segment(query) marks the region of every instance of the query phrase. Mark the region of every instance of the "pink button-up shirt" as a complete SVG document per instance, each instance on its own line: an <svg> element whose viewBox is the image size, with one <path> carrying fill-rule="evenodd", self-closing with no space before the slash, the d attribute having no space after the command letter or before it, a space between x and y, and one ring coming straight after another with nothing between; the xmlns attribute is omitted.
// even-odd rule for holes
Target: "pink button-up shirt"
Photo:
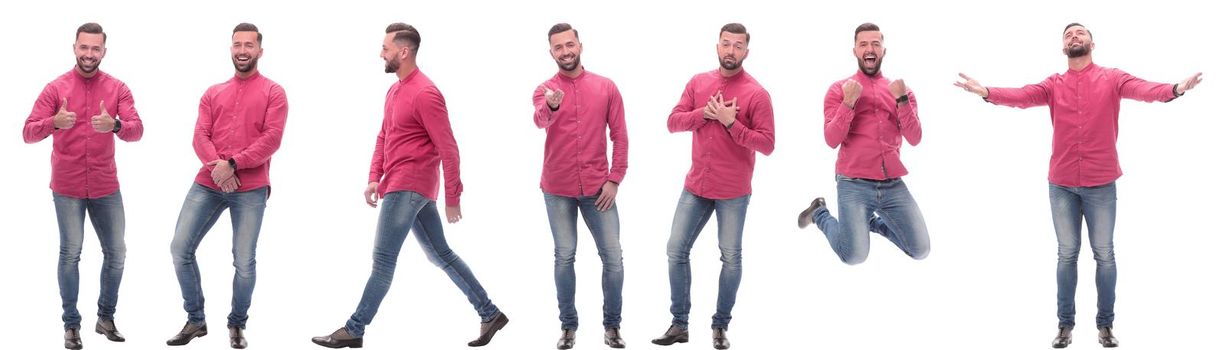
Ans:
<svg viewBox="0 0 1225 350"><path fill-rule="evenodd" d="M751 194L751 183L755 160L755 151L768 155L774 150L774 122L772 106L769 94L753 77L743 70L730 77L722 77L718 69L695 75L688 83L680 99L668 119L667 125L670 132L692 131L692 165L686 177L685 189L696 196L709 199L731 199ZM727 128L717 120L703 118L703 111L709 99L721 91L726 102L735 98L740 109L731 128Z"/></svg>
<svg viewBox="0 0 1225 350"><path fill-rule="evenodd" d="M573 79L559 73L536 89L533 96L533 102L535 106L534 121L537 127L546 129L543 169L540 185L543 191L551 194L570 197L592 196L598 192L606 181L620 183L624 178L628 164L628 140L621 94L614 83L609 79L584 70L579 76ZM549 108L544 95L545 88L559 90L565 95L556 112ZM612 167L610 171L607 155L607 139L613 140Z"/></svg>
<svg viewBox="0 0 1225 350"><path fill-rule="evenodd" d="M201 167L195 182L218 191L221 187L212 181L211 174L212 168L206 165L209 161L234 159L241 186L237 191L243 192L270 185L269 172L272 154L279 148L288 113L288 106L284 88L257 72L245 79L235 76L226 82L211 86L200 99L199 114L194 133L193 146L198 157L205 165Z"/></svg>
<svg viewBox="0 0 1225 350"><path fill-rule="evenodd" d="M917 102L912 91L906 91L909 101L899 106L889 90L890 80L879 73L874 76L869 76L860 71L850 77L836 82L830 86L825 98L825 140L832 149L841 146L835 168L837 174L849 177L882 180L901 177L908 173L900 159L900 148L903 137L913 146L921 142L922 130L917 114ZM856 81L864 88L853 108L848 108L843 102L844 94L841 86L850 78Z"/></svg>
<svg viewBox="0 0 1225 350"><path fill-rule="evenodd" d="M1017 88L989 88L986 100L996 104L1020 108L1025 108L1044 105L1049 106L1053 126L1052 153L1050 162L1049 181L1057 185L1072 187L1089 187L1107 184L1119 178L1122 174L1116 147L1118 132L1118 119L1121 99L1126 98L1148 102L1159 101L1169 101L1175 98L1173 85L1149 82L1132 76L1118 69L1101 67L1094 63L1079 71L1069 69L1063 74L1055 74L1040 83Z"/></svg>
<svg viewBox="0 0 1225 350"><path fill-rule="evenodd" d="M124 83L101 71L97 71L92 78L83 78L75 68L46 85L36 101L23 129L23 138L26 143L34 143L54 135L51 158L52 172L50 187L53 192L70 197L91 199L104 197L118 191L119 186L114 158L115 145L114 136L129 142L137 141L143 136L143 124L135 108L131 92ZM108 112L121 123L121 130L116 134L111 132L99 133L91 126L91 117L100 114L99 102L105 104ZM59 110L65 97L68 101L67 111L76 113L76 122L71 128L55 129L53 117Z"/></svg>
<svg viewBox="0 0 1225 350"><path fill-rule="evenodd" d="M377 138L369 175L369 182L377 182L380 196L389 192L412 191L437 201L439 182L439 166L441 161L445 180L446 206L458 206L463 187L460 177L460 159L457 144L452 133L444 98L432 81L417 68L403 79L393 84L387 93L384 120Z"/></svg>

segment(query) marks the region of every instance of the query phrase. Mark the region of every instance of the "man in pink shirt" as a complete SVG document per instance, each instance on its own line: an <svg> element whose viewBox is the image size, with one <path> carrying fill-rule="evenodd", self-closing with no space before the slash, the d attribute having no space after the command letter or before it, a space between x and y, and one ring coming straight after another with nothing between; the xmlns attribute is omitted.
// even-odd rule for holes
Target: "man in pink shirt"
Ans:
<svg viewBox="0 0 1225 350"><path fill-rule="evenodd" d="M746 213L751 191L751 184L756 152L768 155L774 150L774 121L770 94L741 66L749 53L749 33L741 23L729 23L721 28L716 46L719 69L695 75L688 83L680 99L667 120L669 132L692 132L692 162L677 207L667 248L673 317L672 323L663 336L652 340L653 344L664 345L688 341L688 316L691 306L689 290L692 278L689 262L689 254L698 235L712 215L717 212L718 222L718 242L722 262L716 311L712 319L712 342L715 349L726 349L731 346L726 334L741 277L741 244Z"/></svg>
<svg viewBox="0 0 1225 350"><path fill-rule="evenodd" d="M1093 64L1092 53L1095 48L1091 31L1077 22L1066 26L1063 32L1063 52L1068 58L1068 70L1062 74L1055 74L1039 83L1017 88L984 87L977 81L961 73L962 81L955 82L956 86L981 96L986 102L1020 108L1049 106L1053 128L1052 151L1048 180L1052 215L1058 243L1057 284L1057 313L1060 329L1051 346L1063 349L1070 344L1075 312L1075 290L1077 282L1077 260L1080 250L1082 221L1088 225L1088 235L1096 266L1098 341L1105 347L1117 347L1118 341L1112 333L1117 272L1114 255L1113 234L1116 212L1116 180L1122 175L1116 148L1120 102L1124 98L1148 102L1159 101L1168 102L1180 96L1200 83L1202 74L1197 73L1177 84L1152 83L1132 76L1121 70Z"/></svg>
<svg viewBox="0 0 1225 350"><path fill-rule="evenodd" d="M225 209L229 208L233 231L233 249L235 273L233 280L232 310L227 321L231 347L241 349L247 346L244 332L256 278L256 246L270 189L269 170L272 156L279 147L286 121L288 108L285 91L281 86L258 73L258 61L262 54L262 35L256 26L248 23L242 23L234 27L230 49L235 75L225 82L210 87L201 99L193 141L193 146L202 166L184 201L176 226L171 251L188 318L187 322L180 332L167 341L168 345L185 345L193 339L207 334L201 277L195 256L197 247Z"/></svg>
<svg viewBox="0 0 1225 350"><path fill-rule="evenodd" d="M59 227L60 244L57 275L63 311L64 345L66 349L81 349L80 331L81 317L76 306L79 292L79 274L78 267L84 236L84 222L87 212L104 254L95 331L112 341L121 342L126 340L115 328L114 315L126 257L125 234L125 216L114 157L115 137L128 142L138 141L143 136L143 125L135 108L131 92L123 82L98 69L106 53L106 34L98 23L87 23L78 27L73 48L77 66L46 85L36 101L23 129L25 143L35 143L52 135L53 141L51 158L52 170L51 188Z"/></svg>
<svg viewBox="0 0 1225 350"><path fill-rule="evenodd" d="M550 28L548 36L551 55L559 68L558 73L535 89L533 96L535 125L546 130L543 170L540 183L555 244L554 276L563 334L557 344L557 349L569 349L574 346L578 317L575 305L575 278L574 264L577 245L577 217L580 211L593 237L603 265L602 279L605 344L613 348L624 348L625 344L619 333L624 275L619 237L619 219L615 198L627 168L628 141L621 95L611 80L586 70L581 63L582 44L575 29L564 22ZM611 170L607 157L607 140L613 142Z"/></svg>
<svg viewBox="0 0 1225 350"><path fill-rule="evenodd" d="M451 128L444 98L436 86L417 66L416 59L421 40L420 34L413 26L403 23L393 23L387 27L380 56L386 61L385 73L395 73L398 79L387 92L382 126L376 140L365 195L367 205L377 207L379 197L383 199L376 232L372 271L356 310L344 326L325 336L313 337L312 342L328 348L362 348L365 327L371 323L390 287L401 248L410 230L430 261L443 270L473 305L482 321L478 338L467 343L473 347L484 346L508 323L508 319L489 298L469 267L447 244L437 206L440 163L445 176L446 216L448 223L456 223L461 219L460 198L463 188L460 178L459 153Z"/></svg>
<svg viewBox="0 0 1225 350"><path fill-rule="evenodd" d="M899 157L903 138L913 147L921 141L922 131L917 112L917 101L902 79L890 80L880 72L886 50L880 28L872 23L863 23L855 29L853 50L860 70L850 77L836 82L827 91L824 106L825 119L824 128L825 140L830 147L839 149L835 170L839 205L839 218L832 217L822 197L815 198L799 215L798 224L801 229L814 223L825 235L834 251L844 263L854 265L866 260L869 250L869 232L876 232L889 240L913 259L924 259L930 251L929 236L925 222L917 203L901 177L908 174Z"/></svg>

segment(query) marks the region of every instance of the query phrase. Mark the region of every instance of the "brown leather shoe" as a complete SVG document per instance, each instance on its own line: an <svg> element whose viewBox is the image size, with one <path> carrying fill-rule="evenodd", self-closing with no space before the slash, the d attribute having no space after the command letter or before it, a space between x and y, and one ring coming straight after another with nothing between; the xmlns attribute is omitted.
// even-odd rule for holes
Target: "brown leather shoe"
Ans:
<svg viewBox="0 0 1225 350"><path fill-rule="evenodd" d="M730 342L726 334L726 330L721 328L713 329L712 337L713 345L714 349L718 349L721 350L730 348Z"/></svg>
<svg viewBox="0 0 1225 350"><path fill-rule="evenodd" d="M341 327L329 335L312 338L312 342L318 345L330 348L363 348L363 339L359 337L352 337L345 327Z"/></svg>
<svg viewBox="0 0 1225 350"><path fill-rule="evenodd" d="M238 327L230 326L229 329L230 346L235 349L245 349L247 346L247 342L243 333L243 329Z"/></svg>
<svg viewBox="0 0 1225 350"><path fill-rule="evenodd" d="M563 329L562 334L557 343L557 349L562 350L572 349L575 343L575 330L569 329Z"/></svg>
<svg viewBox="0 0 1225 350"><path fill-rule="evenodd" d="M619 332L619 328L615 327L610 327L605 330L604 336L604 343L611 348L620 349L625 347L625 343L621 336Z"/></svg>
<svg viewBox="0 0 1225 350"><path fill-rule="evenodd" d="M117 329L113 320L103 320L99 319L96 324L95 329L96 333L104 335L108 340L115 342L125 342L125 338Z"/></svg>
<svg viewBox="0 0 1225 350"><path fill-rule="evenodd" d="M688 330L675 325L671 325L662 337L651 340L652 343L658 345L671 345L675 343L687 343L689 337Z"/></svg>
<svg viewBox="0 0 1225 350"><path fill-rule="evenodd" d="M469 342L467 346L474 347L478 347L486 345L492 340L493 336L507 324L509 320L500 310L491 320L481 323L480 334L477 339Z"/></svg>
<svg viewBox="0 0 1225 350"><path fill-rule="evenodd" d="M823 197L818 197L811 202L810 206L805 209L799 214L798 221L798 225L801 229L805 228L813 223L812 216L815 211L819 208L825 206L825 201Z"/></svg>
<svg viewBox="0 0 1225 350"><path fill-rule="evenodd" d="M195 338L204 336L208 334L206 323L193 324L188 322L178 334L166 341L167 345L176 346L186 345Z"/></svg>
<svg viewBox="0 0 1225 350"><path fill-rule="evenodd" d="M1072 326L1061 326L1057 335L1050 345L1054 348L1065 348L1072 343Z"/></svg>
<svg viewBox="0 0 1225 350"><path fill-rule="evenodd" d="M1117 347L1119 343L1118 339L1114 336L1112 331L1112 327L1100 327L1099 330L1099 342L1103 347L1108 348L1112 348Z"/></svg>
<svg viewBox="0 0 1225 350"><path fill-rule="evenodd" d="M78 329L72 328L65 330L64 339L64 347L67 349L82 349L83 346Z"/></svg>

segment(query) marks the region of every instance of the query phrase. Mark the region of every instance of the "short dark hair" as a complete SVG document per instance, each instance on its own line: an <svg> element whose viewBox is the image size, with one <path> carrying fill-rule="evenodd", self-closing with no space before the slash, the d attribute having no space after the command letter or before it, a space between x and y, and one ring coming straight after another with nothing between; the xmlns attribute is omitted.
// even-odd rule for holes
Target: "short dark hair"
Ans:
<svg viewBox="0 0 1225 350"><path fill-rule="evenodd" d="M76 30L76 37L78 40L81 33L98 34L102 34L104 45L106 42L107 36L100 24L92 22L90 22L82 25Z"/></svg>
<svg viewBox="0 0 1225 350"><path fill-rule="evenodd" d="M854 34L854 40L857 40L858 34L865 31L875 31L879 32L880 30L879 26L873 23L869 22L865 22L856 28ZM881 38L883 41L883 33Z"/></svg>
<svg viewBox="0 0 1225 350"><path fill-rule="evenodd" d="M1068 24L1063 31L1063 33L1066 33L1068 29L1075 26L1079 26L1083 28L1085 28L1086 34L1087 32L1091 39L1093 36L1090 30L1082 24L1075 22L1071 22L1073 23Z"/></svg>
<svg viewBox="0 0 1225 350"><path fill-rule="evenodd" d="M748 44L750 40L750 36L746 28L743 24L737 23L728 23L721 28L720 33L726 32L734 34L743 34L746 36L745 43Z"/></svg>
<svg viewBox="0 0 1225 350"><path fill-rule="evenodd" d="M548 36L551 39L552 36L569 30L573 30L576 38L578 37L578 33L577 29L574 29L570 24L566 23L559 23L554 25L549 29Z"/></svg>
<svg viewBox="0 0 1225 350"><path fill-rule="evenodd" d="M260 33L257 27L253 24L244 22L239 24L234 28L233 33L242 32L257 32L257 41L262 45L262 33Z"/></svg>
<svg viewBox="0 0 1225 350"><path fill-rule="evenodd" d="M401 45L412 44L412 50L415 55L417 53L421 39L419 32L411 25L400 22L396 22L389 25L386 29L386 33L395 33L393 41Z"/></svg>

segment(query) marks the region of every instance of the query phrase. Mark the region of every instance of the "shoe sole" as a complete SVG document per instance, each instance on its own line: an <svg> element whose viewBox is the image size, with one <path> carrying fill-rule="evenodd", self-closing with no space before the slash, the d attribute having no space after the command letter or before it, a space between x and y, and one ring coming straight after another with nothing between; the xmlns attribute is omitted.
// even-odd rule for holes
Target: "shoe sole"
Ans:
<svg viewBox="0 0 1225 350"><path fill-rule="evenodd" d="M668 343L660 342L656 342L655 340L651 340L653 344L666 346L671 345L677 343L687 343L688 341L688 337L683 337L685 338L679 338L676 340L672 342L666 342Z"/></svg>
<svg viewBox="0 0 1225 350"><path fill-rule="evenodd" d="M811 219L812 215L819 206L820 198L813 200L808 208L807 208L801 212L798 218L798 226L802 229L814 223Z"/></svg>
<svg viewBox="0 0 1225 350"><path fill-rule="evenodd" d="M315 341L312 338L312 342L316 344L324 347L336 349L341 348L362 348L363 346L362 341L358 340L358 341L352 343L342 344L335 346Z"/></svg>

